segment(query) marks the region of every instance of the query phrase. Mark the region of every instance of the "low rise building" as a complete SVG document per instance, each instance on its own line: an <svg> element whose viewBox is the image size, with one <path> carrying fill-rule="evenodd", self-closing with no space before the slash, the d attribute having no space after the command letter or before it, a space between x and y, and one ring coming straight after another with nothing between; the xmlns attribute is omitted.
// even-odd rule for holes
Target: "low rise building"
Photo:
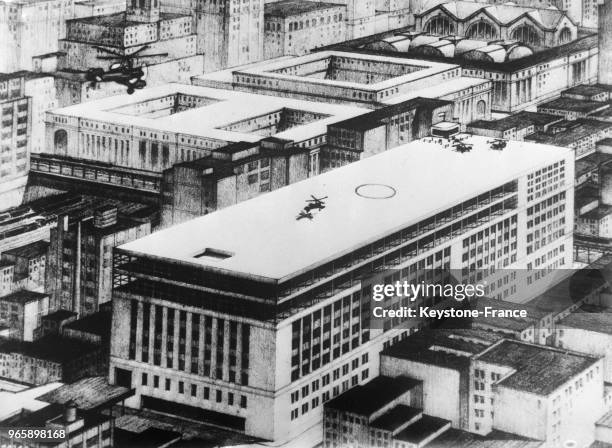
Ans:
<svg viewBox="0 0 612 448"><path fill-rule="evenodd" d="M131 95L122 95L59 109L49 112L47 134L50 144L46 152L61 157L70 157L93 162L103 162L156 175L178 163L203 158L233 142L258 142L267 136L292 141L296 147L309 149L313 157L326 142L327 124L368 112L363 108L282 98L187 85L169 84L160 87L146 89Z"/></svg>
<svg viewBox="0 0 612 448"><path fill-rule="evenodd" d="M612 330L609 323L612 316L612 309L594 305L585 304L556 323L554 342L555 346L564 349L572 350L603 358L603 377L605 382L612 383Z"/></svg>
<svg viewBox="0 0 612 448"><path fill-rule="evenodd" d="M463 124L479 119L490 119L491 103L491 85L489 81L462 74L460 65L428 61L414 58L404 58L397 55L377 55L348 51L344 51L322 51L294 58L284 58L194 77L192 83L197 85L226 88L269 95L355 105L374 109L420 97L452 101L454 105L452 116L445 117L447 121L457 121Z"/></svg>
<svg viewBox="0 0 612 448"><path fill-rule="evenodd" d="M531 6L522 6L514 3L494 4L466 1L451 1L440 3L415 13L415 31L424 33L443 36L456 35L471 39L498 40L510 40L519 41L532 47L554 47L568 43L576 39L578 35L578 28L574 21L568 16L566 11L555 8L547 8Z"/></svg>
<svg viewBox="0 0 612 448"><path fill-rule="evenodd" d="M536 107L539 103L559 97L563 91L577 85L597 83L597 70L599 57L598 38L595 33L585 33L569 43L548 48L531 48L512 40L498 40L483 38L465 38L447 29L444 35L432 35L410 32L385 34L362 39L358 41L332 45L324 49L355 53L359 52L389 57L416 58L427 61L452 64L462 67L460 76L488 80L492 83L491 92L491 109L496 112L511 113ZM484 3L477 3L476 9L491 6ZM476 20L476 30L480 22Z"/></svg>
<svg viewBox="0 0 612 448"><path fill-rule="evenodd" d="M465 334L463 330L433 330L426 332L422 331L382 352L381 357L381 374L389 376L406 375L423 380L424 410L432 415L451 420L454 427L486 436L496 430L535 440L545 441L552 446L557 446L565 440L575 440L580 446L594 442L594 425L604 412L603 363L601 359L580 353L507 339L496 340L485 339L486 333ZM521 408L526 412L515 412Z"/></svg>
<svg viewBox="0 0 612 448"><path fill-rule="evenodd" d="M528 135L537 132L547 132L550 126L561 122L564 118L549 114L534 112L522 111L497 120L478 120L468 124L466 130L477 135L510 140L515 140L522 141Z"/></svg>
<svg viewBox="0 0 612 448"><path fill-rule="evenodd" d="M595 120L586 118L588 119L578 119L574 121L564 121L551 126L547 132L536 132L524 137L524 140L573 149L577 160L596 151L596 146L599 141L612 136L612 123Z"/></svg>
<svg viewBox="0 0 612 448"><path fill-rule="evenodd" d="M470 402L471 430L485 435L493 428L538 440L545 440L554 446L569 440L575 440L580 446L594 442L594 425L604 412L603 361L598 358L575 352L548 347L537 346L515 341L503 340L474 358L470 374L473 398ZM519 409L530 409L530 413L515 412Z"/></svg>
<svg viewBox="0 0 612 448"><path fill-rule="evenodd" d="M550 310L541 310L534 306L526 304L518 304L502 300L492 299L484 297L476 299L472 305L473 308L481 311L483 315L477 319L471 320L470 324L471 328L495 332L506 337L526 342L544 345L551 345L554 333L553 314ZM525 311L526 317L517 316L507 317L487 317L484 312L486 307L500 309L500 310Z"/></svg>
<svg viewBox="0 0 612 448"><path fill-rule="evenodd" d="M50 404L38 410L23 412L0 422L3 426L18 427L24 429L44 428L53 431L64 431L65 437L52 442L36 443L27 446L47 446L61 448L76 446L86 446L92 448L105 448L113 446L114 417L95 412L78 409L72 402L65 405ZM0 437L0 443L9 443L10 439L4 430Z"/></svg>
<svg viewBox="0 0 612 448"><path fill-rule="evenodd" d="M104 351L100 346L73 339L50 335L32 342L8 341L0 344L0 376L21 381L35 385L40 385L55 381L71 382L87 376L104 374L108 365L108 358L104 356Z"/></svg>
<svg viewBox="0 0 612 448"><path fill-rule="evenodd" d="M35 331L35 339L41 338L47 335L57 335L61 334L63 327L67 324L74 321L78 318L77 314L71 311L61 309L49 313L41 317L41 322L39 327Z"/></svg>
<svg viewBox="0 0 612 448"><path fill-rule="evenodd" d="M22 341L33 341L35 337L35 331L41 324L41 318L49 312L49 297L47 294L25 290L20 290L4 296L0 298L0 325L7 328L6 338Z"/></svg>
<svg viewBox="0 0 612 448"><path fill-rule="evenodd" d="M600 84L580 84L582 85L577 85L561 92L561 97L594 102L595 101L606 102L610 100L610 94L612 87Z"/></svg>
<svg viewBox="0 0 612 448"><path fill-rule="evenodd" d="M4 266L13 266L12 271L12 283L11 292L22 289L27 289L40 292L44 291L45 279L49 245L48 241L37 241L23 246L11 248L2 252L0 259Z"/></svg>
<svg viewBox="0 0 612 448"><path fill-rule="evenodd" d="M600 101L592 101L570 98L561 96L563 97L538 105L538 111L544 113L561 116L567 120L572 121L581 118L585 118L591 115L605 110L611 108L608 103Z"/></svg>
<svg viewBox="0 0 612 448"><path fill-rule="evenodd" d="M327 448L386 446L423 446L451 427L449 421L424 414L422 408L423 393L422 381L400 376L393 378L379 376L364 385L356 387L327 402L325 406L323 421L323 446Z"/></svg>

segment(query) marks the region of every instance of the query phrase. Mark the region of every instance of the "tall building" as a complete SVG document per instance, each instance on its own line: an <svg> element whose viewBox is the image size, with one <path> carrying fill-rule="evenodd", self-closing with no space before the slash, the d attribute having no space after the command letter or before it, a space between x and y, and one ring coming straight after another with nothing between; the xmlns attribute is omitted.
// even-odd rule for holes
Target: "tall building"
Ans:
<svg viewBox="0 0 612 448"><path fill-rule="evenodd" d="M25 79L23 75L0 74L0 187L0 209L6 209L20 204L25 190L25 185L29 168L29 152L31 128L31 114L32 100L25 95Z"/></svg>
<svg viewBox="0 0 612 448"><path fill-rule="evenodd" d="M65 38L60 39L56 89L59 103L63 106L125 92L125 87L115 83L98 83L95 87L80 74L71 71L76 70L86 71L92 68L100 68L107 70L114 60L103 60L100 56L108 57L112 55L104 50L127 56L139 51L139 56L134 59L135 66L146 65L146 82L150 85L164 84L168 82L189 82L189 77L203 72L203 57L196 52L196 36L191 15L187 12L176 13L160 11L160 0L129 0L125 12L116 12L108 14L77 18L67 21Z"/></svg>
<svg viewBox="0 0 612 448"><path fill-rule="evenodd" d="M27 0L11 1L3 0L0 4L0 53L2 57L0 61L0 72L15 72L21 70L34 70L34 57L43 55L58 51L58 40L65 37L66 29L66 20L73 18L74 14L74 0L43 0L31 1Z"/></svg>
<svg viewBox="0 0 612 448"><path fill-rule="evenodd" d="M104 205L93 210L89 209L76 216L64 215L60 217L58 226L51 230L51 244L49 250L49 258L46 289L51 296L51 309L56 310L61 309L73 311L82 316L91 314L99 310L100 305L110 300L112 285L112 251L114 247L147 235L151 229L151 222L147 217L139 218L126 212L119 214L116 205Z"/></svg>
<svg viewBox="0 0 612 448"><path fill-rule="evenodd" d="M598 77L598 82L602 84L612 85L612 1L608 0L603 0L598 7L598 38L599 54Z"/></svg>
<svg viewBox="0 0 612 448"><path fill-rule="evenodd" d="M303 55L315 48L343 41L346 39L346 28L345 24L346 12L346 6L339 4L308 1L286 0L265 4L265 35L264 58L269 59L287 55Z"/></svg>
<svg viewBox="0 0 612 448"><path fill-rule="evenodd" d="M459 269L467 282L477 270L487 269L485 280L501 279L494 293L511 301L528 300L516 287L525 280L512 278L506 269L528 268L532 260L554 252L552 263L570 264L572 255L573 153L566 149L513 141L502 151L492 150L485 137L465 137L472 150L460 154L443 138L419 140L145 237L115 249L110 383L137 389L130 406L177 412L243 430L248 434L281 443L293 440L302 445L321 443L322 403L379 374L379 352L401 334L424 325L420 320L388 319L380 326L371 325L372 286L361 280L369 274L388 275L397 280L416 281L417 271ZM312 195L325 198L325 208L311 213L313 219L301 219L300 212ZM413 307L433 306L438 302L430 298L414 302ZM535 294L545 281L533 283L527 293ZM537 230L539 236L535 247L532 233ZM547 238L538 239L544 228Z"/></svg>
<svg viewBox="0 0 612 448"><path fill-rule="evenodd" d="M209 72L235 66L254 62L264 59L264 0L197 0L195 6L195 17L197 40L197 52L204 55L204 72Z"/></svg>

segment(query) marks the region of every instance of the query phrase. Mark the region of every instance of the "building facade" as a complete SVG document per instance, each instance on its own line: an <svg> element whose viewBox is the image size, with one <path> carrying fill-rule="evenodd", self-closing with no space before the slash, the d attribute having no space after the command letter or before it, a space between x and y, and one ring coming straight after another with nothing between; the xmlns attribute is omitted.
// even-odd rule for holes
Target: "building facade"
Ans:
<svg viewBox="0 0 612 448"><path fill-rule="evenodd" d="M499 40L511 40L518 41L533 47L554 47L568 43L576 39L578 31L576 24L568 17L565 11L551 8L546 9L520 6L515 4L491 5L483 3L464 1L455 1L436 5L429 9L415 14L415 31L444 36L456 35L472 39Z"/></svg>
<svg viewBox="0 0 612 448"><path fill-rule="evenodd" d="M0 5L0 52L3 56L0 62L0 72L8 73L34 69L34 57L58 51L58 40L65 37L66 29L66 21L74 17L74 0L30 1L24 0L19 2L3 1Z"/></svg>
<svg viewBox="0 0 612 448"><path fill-rule="evenodd" d="M196 29L197 39L196 44L198 54L204 54L204 73L250 63L264 59L264 0L248 0L240 2L233 0L196 0L195 5Z"/></svg>
<svg viewBox="0 0 612 448"><path fill-rule="evenodd" d="M341 4L313 2L300 2L293 0L284 0L279 2L269 3L265 5L264 59L270 59L287 55L303 55L318 47L340 42L346 40L346 29L345 25L346 13L346 6Z"/></svg>
<svg viewBox="0 0 612 448"><path fill-rule="evenodd" d="M51 242L49 250L49 267L46 279L46 289L51 296L53 310L63 309L75 312L82 316L91 314L99 310L100 305L110 300L112 285L112 251L114 247L147 235L151 230L151 222L146 219L135 219L123 213L119 216L117 206L103 206L81 216L61 216L59 225L51 231Z"/></svg>
<svg viewBox="0 0 612 448"><path fill-rule="evenodd" d="M31 131L31 115L32 99L25 95L25 80L23 76L17 75L0 75L0 106L1 110L0 133L0 201L2 209L19 205L23 195L29 169L29 154ZM3 8L9 9L9 5Z"/></svg>
<svg viewBox="0 0 612 448"><path fill-rule="evenodd" d="M378 375L380 349L424 324L420 321L387 319L379 328L370 324L371 289L362 281L363 275L396 273L398 279L411 279L418 269L465 269L466 280L481 281L470 277L483 266L501 270L488 280L508 274L503 269L526 265L533 259L557 248L555 263L570 264L572 223L567 218L573 208L573 153L569 151L510 141L504 152L491 151L483 137L469 137L475 148L462 155L443 143L420 140L154 234L115 249L110 383L136 388L136 396L127 404L151 409L179 409L206 420L222 422L252 435L280 442L294 440L316 444L321 441L322 403ZM325 209L313 213L313 220L296 219L303 204L295 198L326 195ZM507 300L527 300L517 292L515 278L494 291ZM550 236L534 248L527 237L540 227L551 228ZM485 166L489 169L469 177L469 184L444 170L474 171L474 166ZM347 213L355 220L370 220L371 226L345 226L338 230L338 220ZM312 236L320 233L338 236L318 245ZM376 222L371 216L383 213L388 219ZM487 240L486 252L475 250ZM411 166L411 177L399 167ZM417 201L412 194L417 188L422 196ZM399 209L412 210L408 215L395 213ZM414 306L432 305L431 299ZM261 233L252 233L262 221Z"/></svg>
<svg viewBox="0 0 612 448"><path fill-rule="evenodd" d="M22 341L33 341L35 337L35 330L40 326L42 317L48 313L49 309L49 297L47 294L24 290L20 290L7 295L0 298L0 326L6 328L7 338Z"/></svg>

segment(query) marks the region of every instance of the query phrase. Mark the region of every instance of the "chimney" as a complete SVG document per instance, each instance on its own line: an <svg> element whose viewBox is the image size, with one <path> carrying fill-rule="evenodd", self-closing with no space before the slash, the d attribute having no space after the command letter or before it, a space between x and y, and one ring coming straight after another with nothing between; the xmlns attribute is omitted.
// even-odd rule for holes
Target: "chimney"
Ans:
<svg viewBox="0 0 612 448"><path fill-rule="evenodd" d="M105 228L113 225L117 223L117 207L111 206L105 206L95 210L94 215L94 226L97 228Z"/></svg>
<svg viewBox="0 0 612 448"><path fill-rule="evenodd" d="M64 419L66 423L72 423L76 421L77 415L77 409L76 405L74 401L71 400L65 403L64 414Z"/></svg>

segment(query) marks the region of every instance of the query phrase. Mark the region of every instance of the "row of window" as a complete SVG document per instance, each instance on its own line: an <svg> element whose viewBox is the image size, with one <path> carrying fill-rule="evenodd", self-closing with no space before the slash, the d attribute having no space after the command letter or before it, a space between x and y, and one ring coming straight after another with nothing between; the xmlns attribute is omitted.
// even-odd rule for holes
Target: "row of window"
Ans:
<svg viewBox="0 0 612 448"><path fill-rule="evenodd" d="M202 387L195 384L186 385L184 381L176 380L176 393L183 395L188 395L194 398L201 398L205 400L213 400L217 403L222 403L224 399L224 394L222 390L218 389L212 389L207 386ZM243 395L237 396L232 392L226 392L225 397L228 406L238 406L241 408L247 408L247 396ZM155 390L160 388L161 381L159 375L153 375L152 381L149 385L149 373L141 373L141 385L147 387L153 387ZM173 380L169 378L165 378L163 382L164 386L164 391L169 392L173 390Z"/></svg>

